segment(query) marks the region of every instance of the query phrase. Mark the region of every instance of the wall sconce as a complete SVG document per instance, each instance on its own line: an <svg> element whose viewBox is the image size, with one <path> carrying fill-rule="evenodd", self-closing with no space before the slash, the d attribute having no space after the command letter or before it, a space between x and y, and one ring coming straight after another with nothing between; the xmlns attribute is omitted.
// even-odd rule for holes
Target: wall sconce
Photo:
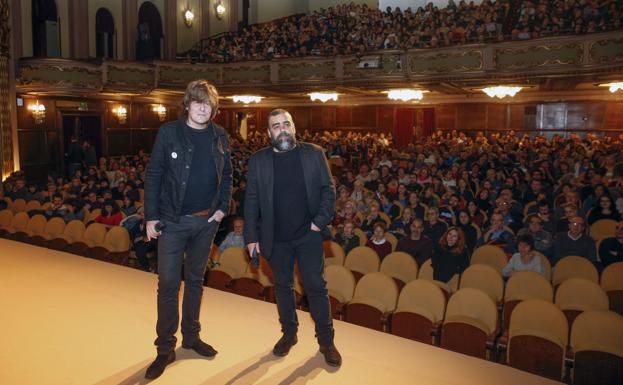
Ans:
<svg viewBox="0 0 623 385"><path fill-rule="evenodd" d="M164 122L166 120L167 114L167 108L164 106L160 104L158 104L152 108L153 112L155 112L156 113L158 117L160 122Z"/></svg>
<svg viewBox="0 0 623 385"><path fill-rule="evenodd" d="M44 105L39 103L37 99L34 104L29 104L28 109L31 113L33 117L35 125L36 124L40 124L44 122L45 118L46 110Z"/></svg>
<svg viewBox="0 0 623 385"><path fill-rule="evenodd" d="M194 19L195 16L193 12L192 12L189 7L187 10L183 12L183 17L185 25L190 28L192 26Z"/></svg>
<svg viewBox="0 0 623 385"><path fill-rule="evenodd" d="M127 120L127 109L123 106L118 106L112 110L113 114L117 117L119 124L125 124Z"/></svg>
<svg viewBox="0 0 623 385"><path fill-rule="evenodd" d="M215 3L215 7L216 15L218 19L222 19L226 11L226 7L222 4L221 0L219 0Z"/></svg>

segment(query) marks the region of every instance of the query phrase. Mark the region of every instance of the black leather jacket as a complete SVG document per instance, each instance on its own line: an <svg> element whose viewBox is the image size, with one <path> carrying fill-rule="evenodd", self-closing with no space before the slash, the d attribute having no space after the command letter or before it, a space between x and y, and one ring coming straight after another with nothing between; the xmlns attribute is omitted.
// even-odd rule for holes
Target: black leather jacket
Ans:
<svg viewBox="0 0 623 385"><path fill-rule="evenodd" d="M178 120L164 124L159 130L153 148L149 165L146 170L144 204L146 221L157 220L166 220L178 223L189 176L193 152L208 149L195 149L184 130L185 124L184 120ZM217 178L217 194L210 208L212 212L220 210L227 215L232 191L232 181L231 150L226 132L222 127L210 121L208 129L213 130L213 141L211 150L215 161Z"/></svg>

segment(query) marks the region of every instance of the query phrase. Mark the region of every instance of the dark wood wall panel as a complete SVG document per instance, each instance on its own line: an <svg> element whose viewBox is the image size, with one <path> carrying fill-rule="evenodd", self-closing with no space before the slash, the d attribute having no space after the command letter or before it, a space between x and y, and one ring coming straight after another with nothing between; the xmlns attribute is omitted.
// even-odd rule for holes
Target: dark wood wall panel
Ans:
<svg viewBox="0 0 623 385"><path fill-rule="evenodd" d="M566 116L566 103L548 103L540 105L537 114L537 128L544 130L564 130L565 126Z"/></svg>
<svg viewBox="0 0 623 385"><path fill-rule="evenodd" d="M361 127L378 128L377 120L378 122L378 107L361 106L351 107L352 126L357 127Z"/></svg>
<svg viewBox="0 0 623 385"><path fill-rule="evenodd" d="M579 103L575 102L573 103L568 103L567 108L566 125L567 129L594 130L601 130L603 127L604 117L606 108L605 103L601 102Z"/></svg>
<svg viewBox="0 0 623 385"><path fill-rule="evenodd" d="M435 107L435 112L436 128L440 129L444 129L451 130L456 129L457 110L457 106L453 105L441 105Z"/></svg>
<svg viewBox="0 0 623 385"><path fill-rule="evenodd" d="M521 104L510 104L508 108L509 108L508 128L515 130L520 130L524 129L524 119L525 105Z"/></svg>
<svg viewBox="0 0 623 385"><path fill-rule="evenodd" d="M351 108L345 107L337 107L336 110L336 128L352 127L352 125L351 112L352 112Z"/></svg>
<svg viewBox="0 0 623 385"><path fill-rule="evenodd" d="M505 104L490 104L486 106L486 126L488 130L503 130L507 129L508 119L508 115L509 105Z"/></svg>
<svg viewBox="0 0 623 385"><path fill-rule="evenodd" d="M132 130L128 129L111 129L107 131L108 144L108 150L107 152L109 156L114 156L127 155L132 154L132 142L131 140L132 136L131 134Z"/></svg>
<svg viewBox="0 0 623 385"><path fill-rule="evenodd" d="M604 122L603 127L604 130L623 130L623 102L618 102L616 103L606 103Z"/></svg>
<svg viewBox="0 0 623 385"><path fill-rule="evenodd" d="M127 154L137 154L141 150L150 153L158 130L156 129L136 129L131 131L131 151Z"/></svg>
<svg viewBox="0 0 623 385"><path fill-rule="evenodd" d="M475 130L477 131L486 129L486 104L463 104L457 106L457 114L458 130Z"/></svg>
<svg viewBox="0 0 623 385"><path fill-rule="evenodd" d="M395 107L379 106L377 114L378 116L378 126L381 130L390 132L394 129L395 111Z"/></svg>

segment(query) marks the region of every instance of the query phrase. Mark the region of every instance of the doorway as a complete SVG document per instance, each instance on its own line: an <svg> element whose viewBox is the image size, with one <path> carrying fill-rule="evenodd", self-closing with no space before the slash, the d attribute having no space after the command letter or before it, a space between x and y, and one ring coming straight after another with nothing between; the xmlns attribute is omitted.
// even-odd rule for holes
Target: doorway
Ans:
<svg viewBox="0 0 623 385"><path fill-rule="evenodd" d="M102 118L98 115L90 115L62 114L63 147L65 156L63 159L64 169L67 169L67 155L71 142L72 137L75 137L81 146L87 140L95 149L96 159L102 156L103 141L102 128Z"/></svg>

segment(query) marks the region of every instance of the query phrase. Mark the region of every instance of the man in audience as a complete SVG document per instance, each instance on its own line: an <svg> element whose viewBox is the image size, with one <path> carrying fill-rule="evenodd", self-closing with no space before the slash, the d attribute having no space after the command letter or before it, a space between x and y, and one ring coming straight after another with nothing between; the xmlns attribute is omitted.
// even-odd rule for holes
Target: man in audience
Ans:
<svg viewBox="0 0 623 385"><path fill-rule="evenodd" d="M595 242L592 238L585 234L585 219L578 215L569 217L569 230L566 232L561 232L556 235L553 244L553 257L551 261L553 267L561 258L570 255L575 255L583 257L596 264L596 249Z"/></svg>
<svg viewBox="0 0 623 385"><path fill-rule="evenodd" d="M222 253L226 249L230 247L237 247L244 248L246 244L244 241L243 233L244 225L244 220L241 218L235 218L233 221L233 230L225 238L219 246L219 252Z"/></svg>
<svg viewBox="0 0 623 385"><path fill-rule="evenodd" d="M410 228L410 236L400 238L397 245L396 250L408 253L414 258L420 268L431 256L433 249L433 242L430 238L423 234L424 226L423 220L419 218L415 218L412 222Z"/></svg>
<svg viewBox="0 0 623 385"><path fill-rule="evenodd" d="M148 368L145 375L146 379L155 379L163 373L167 365L175 360L176 332L178 328L179 312L178 301L183 261L184 265L185 284L181 326L183 339L182 346L206 357L213 357L218 353L213 347L201 340L199 318L204 276L212 243L220 223L228 211L231 195L232 173L229 141L225 130L212 121L218 110L218 91L205 80L195 80L188 84L183 100L184 109L182 119L164 124L158 132L145 178L145 213L147 240L158 238L158 319L156 327L157 337L155 342L158 354L155 360Z"/></svg>
<svg viewBox="0 0 623 385"><path fill-rule="evenodd" d="M21 178L16 180L12 190L9 195L10 198L14 201L18 199L22 199L26 200L28 193L28 189L26 188L24 179Z"/></svg>
<svg viewBox="0 0 623 385"><path fill-rule="evenodd" d="M327 160L319 146L295 140L296 129L291 114L283 109L275 109L268 116L268 132L272 145L257 152L250 158L247 179L247 190L245 204L245 225L244 236L250 254L253 258L260 253L268 260L274 277L276 301L283 335L273 348L273 355L284 357L297 342L298 323L295 306L295 296L293 285L294 263L297 262L308 301L311 315L315 322L316 336L326 363L332 366L341 366L342 359L334 344L334 332L326 283L323 277L324 262L322 241L331 237L328 227L334 215L336 195L334 182Z"/></svg>
<svg viewBox="0 0 623 385"><path fill-rule="evenodd" d="M613 263L619 262L623 262L623 221L619 221L616 225L615 230L615 236L607 238L602 240L599 247L599 254L601 263L604 268Z"/></svg>
<svg viewBox="0 0 623 385"><path fill-rule="evenodd" d="M64 218L65 214L67 211L67 207L64 206L63 202L63 198L60 194L56 194L52 199L52 205L44 212L45 216L49 219L53 217L60 217Z"/></svg>
<svg viewBox="0 0 623 385"><path fill-rule="evenodd" d="M86 207L88 211L92 212L96 209L102 209L102 204L98 199L96 192L90 191L92 192L89 192L85 201L85 207Z"/></svg>
<svg viewBox="0 0 623 385"><path fill-rule="evenodd" d="M527 219L526 227L522 228L517 234L517 237L527 234L532 235L534 242L534 250L538 251L547 256L550 255L551 249L553 242L553 238L551 234L543 229L543 221L539 216L535 215L530 215Z"/></svg>

